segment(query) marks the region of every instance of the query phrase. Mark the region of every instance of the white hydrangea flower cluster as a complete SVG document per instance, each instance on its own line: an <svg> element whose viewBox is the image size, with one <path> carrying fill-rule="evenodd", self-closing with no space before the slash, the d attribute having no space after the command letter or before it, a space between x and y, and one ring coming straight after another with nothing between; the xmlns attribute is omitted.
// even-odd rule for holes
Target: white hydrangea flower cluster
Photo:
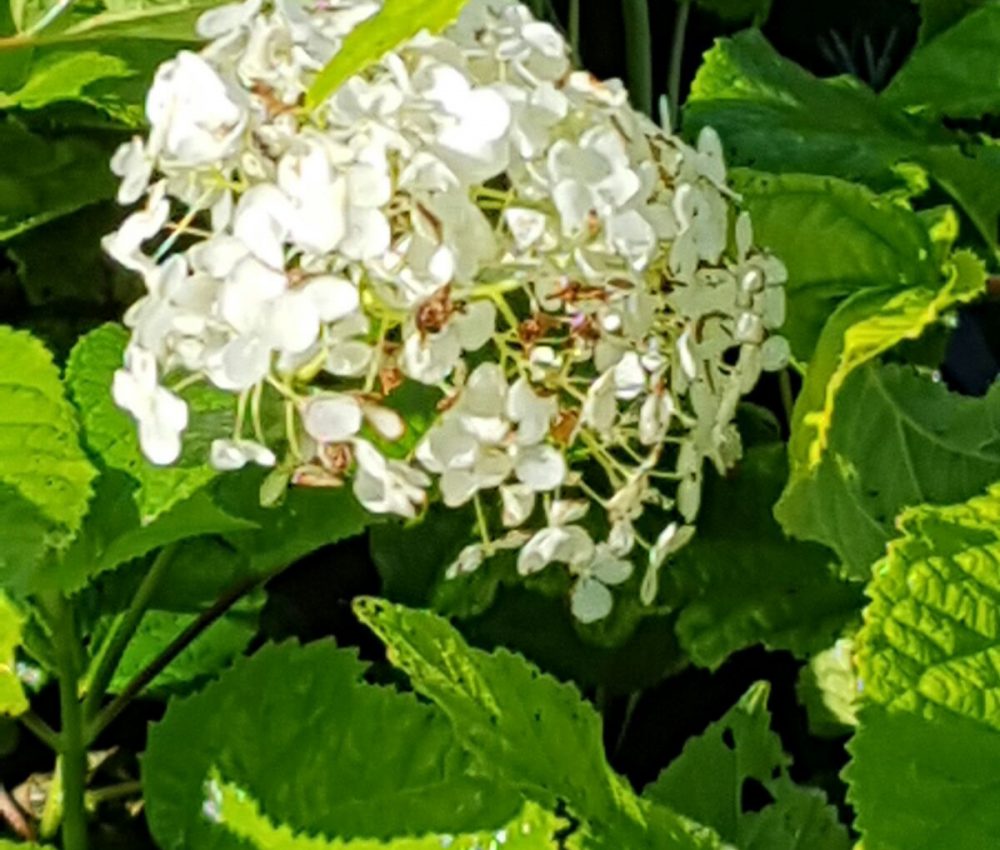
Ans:
<svg viewBox="0 0 1000 850"><path fill-rule="evenodd" d="M524 576L560 563L573 575L572 611L583 621L599 620L612 610L612 587L630 578L639 553L645 563L642 597L654 598L659 568L692 534L705 458L726 469L741 453L733 420L738 402L765 370L784 366L788 345L771 332L783 323L785 271L779 261L752 248L751 224L728 189L719 138L707 129L692 149L630 107L624 87L573 69L562 34L510 0L474 0L443 37L422 34L350 80L316 109L305 110L303 94L352 29L379 11L378 0L248 0L209 11L199 29L210 42L200 53L184 52L160 67L147 99L150 136L124 145L113 160L123 204L145 201L104 243L111 256L143 276L148 292L125 316L134 334L113 395L138 421L143 452L156 464L174 463L189 416L176 384L202 380L235 396L236 429L213 443L210 461L221 470L280 463L301 486L350 486L367 510L414 518L435 488L447 507L475 504L481 538L463 551L450 574L468 573L500 549L515 549ZM394 408L395 392L409 383L437 388L439 402L420 431ZM262 421L269 397L281 402L282 437Z"/></svg>

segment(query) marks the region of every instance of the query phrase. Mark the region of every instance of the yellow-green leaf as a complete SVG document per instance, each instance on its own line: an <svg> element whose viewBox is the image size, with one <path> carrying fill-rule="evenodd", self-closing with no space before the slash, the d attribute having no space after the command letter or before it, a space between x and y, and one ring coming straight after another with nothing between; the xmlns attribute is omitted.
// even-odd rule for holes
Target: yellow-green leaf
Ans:
<svg viewBox="0 0 1000 850"><path fill-rule="evenodd" d="M875 850L983 850L995 847L1000 825L1000 619L1000 484L962 504L939 507L923 505L904 512L898 522L901 536L889 545L887 556L877 565L867 592L872 600L855 643L862 701L858 733L849 746L853 759L846 774L865 846Z"/></svg>
<svg viewBox="0 0 1000 850"><path fill-rule="evenodd" d="M0 326L0 362L5 365L5 374L0 383L0 482L11 486L63 532L53 542L63 542L80 528L91 494L91 483L96 473L80 445L75 411L65 397L58 370L46 348L30 334Z"/></svg>
<svg viewBox="0 0 1000 850"><path fill-rule="evenodd" d="M21 641L24 620L21 614L4 594L0 593L0 716L16 716L26 711L29 706L22 686L15 669L15 652Z"/></svg>
<svg viewBox="0 0 1000 850"><path fill-rule="evenodd" d="M790 444L793 480L817 468L826 449L838 396L846 379L860 367L904 341L916 339L949 309L972 300L984 292L986 276L982 263L969 250L954 253L946 268L947 282L939 289L916 287L900 291L897 287L865 290L847 300L829 320L822 333L795 406Z"/></svg>
<svg viewBox="0 0 1000 850"><path fill-rule="evenodd" d="M307 93L307 106L314 107L321 103L348 79L380 59L387 53L415 36L423 30L435 33L442 31L456 19L467 0L385 0L381 12L359 25L346 37L340 50L319 74Z"/></svg>

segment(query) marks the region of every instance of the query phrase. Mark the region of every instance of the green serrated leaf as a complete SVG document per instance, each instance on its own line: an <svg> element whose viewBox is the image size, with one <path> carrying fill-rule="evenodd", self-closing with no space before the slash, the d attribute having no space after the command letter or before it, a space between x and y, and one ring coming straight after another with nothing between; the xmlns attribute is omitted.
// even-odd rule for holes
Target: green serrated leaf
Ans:
<svg viewBox="0 0 1000 850"><path fill-rule="evenodd" d="M100 80L130 76L133 72L126 63L119 58L92 51L52 53L33 65L30 75L24 85L17 90L9 93L0 93L0 109L20 108L34 110L59 101L72 100L91 102L84 92L87 87Z"/></svg>
<svg viewBox="0 0 1000 850"><path fill-rule="evenodd" d="M379 13L360 24L345 38L340 50L318 75L307 93L307 106L314 107L319 105L347 80L424 30L434 33L442 31L456 19L468 0L385 0Z"/></svg>
<svg viewBox="0 0 1000 850"><path fill-rule="evenodd" d="M902 163L917 164L964 209L988 245L997 251L997 229L1000 216L1000 195L992 190L1000 160L1000 148L988 140L980 142L888 107L876 94L852 77L819 79L777 53L758 30L748 30L729 39L719 39L706 56L693 84L684 115L685 130L696 134L703 126L713 126L721 136L731 162L774 173L811 173L861 181L877 191L906 188L909 183Z"/></svg>
<svg viewBox="0 0 1000 850"><path fill-rule="evenodd" d="M258 803L242 789L221 779L216 772L206 783L206 807L211 813L211 817L233 834L260 850L441 850L442 846L454 850L477 850L493 846L502 847L506 850L555 850L562 846L557 834L569 824L529 801L514 819L497 830L456 835L452 833L393 838L385 842L371 839L344 839L298 834L286 825L276 825L262 812Z"/></svg>
<svg viewBox="0 0 1000 850"><path fill-rule="evenodd" d="M843 385L825 453L819 465L807 476L793 477L776 508L776 515L788 533L825 544L838 554L848 575L864 580L869 577L871 564L881 556L892 533L893 520L903 508L924 503L945 504L970 496L1000 476L1000 383L981 399L951 393L944 385L907 367L872 363L855 372Z"/></svg>
<svg viewBox="0 0 1000 850"><path fill-rule="evenodd" d="M960 251L953 255L946 269L947 281L941 288L913 286L905 289L887 288L863 290L845 301L824 327L795 405L789 446L793 484L817 468L826 449L839 395L845 381L855 370L906 340L915 340L949 310L982 296L985 291L986 274L982 264L970 251Z"/></svg>
<svg viewBox="0 0 1000 850"><path fill-rule="evenodd" d="M67 592L76 592L90 581L105 572L142 557L170 544L202 536L240 533L257 529L257 523L229 513L219 507L207 493L201 490L144 525L134 504L134 483L121 473L107 472L99 478L91 510L78 537L60 559L33 583L33 589L57 589Z"/></svg>
<svg viewBox="0 0 1000 850"><path fill-rule="evenodd" d="M60 530L53 535L53 542L64 543L78 530L83 520L91 494L91 485L96 473L80 446L77 421L74 410L65 397L58 370L42 343L28 334L0 326L0 363L16 365L0 383L0 482L14 488Z"/></svg>
<svg viewBox="0 0 1000 850"><path fill-rule="evenodd" d="M307 834L386 840L400 835L473 831L501 828L523 805L496 773L490 783L469 775L469 758L456 743L448 722L438 711L408 695L362 683L365 667L352 653L321 641L304 647L289 643L267 646L250 659L242 659L197 695L171 702L162 722L152 727L142 772L149 826L159 846L201 850L246 850L246 842L204 816L204 783L213 768L251 795L269 815Z"/></svg>
<svg viewBox="0 0 1000 850"><path fill-rule="evenodd" d="M1000 29L1000 2L990 0L930 41L916 49L882 95L883 99L892 106L930 117L975 118L1000 111Z"/></svg>
<svg viewBox="0 0 1000 850"><path fill-rule="evenodd" d="M575 689L543 673L522 658L503 649L489 653L469 647L455 629L439 616L363 597L355 601L356 614L387 644L389 660L408 675L415 689L436 704L450 719L456 735L477 760L477 772L484 776L501 774L527 797L550 809L564 800L577 817L589 824L600 846L703 848L719 847L717 838L667 809L657 812L657 829L647 829L648 808L635 795L628 783L609 767L604 757L600 717Z"/></svg>
<svg viewBox="0 0 1000 850"><path fill-rule="evenodd" d="M765 682L758 682L750 688L734 707L699 736L688 741L682 753L643 793L644 797L668 806L716 829L722 838L744 850L847 850L850 844L846 830L821 792L796 786L787 775L791 760L783 751L780 739L770 728L771 717L766 705L771 687ZM744 811L743 798L747 784L762 787L774 800L759 811Z"/></svg>
<svg viewBox="0 0 1000 850"><path fill-rule="evenodd" d="M729 176L752 220L756 241L780 257L790 273L786 289L789 310L781 332L790 342L794 357L803 362L810 360L826 320L844 299L861 290L875 288L938 287L941 274L932 235L924 221L901 199L874 193L867 187L828 177L800 174L767 174L736 168ZM956 217L950 211L936 222L935 231L950 233L957 229Z"/></svg>
<svg viewBox="0 0 1000 850"><path fill-rule="evenodd" d="M37 226L58 218L99 200L114 197L117 182L107 166L112 148L84 135L65 135L53 139L34 134L9 117L0 121L0 242L6 241Z"/></svg>
<svg viewBox="0 0 1000 850"><path fill-rule="evenodd" d="M109 467L126 472L140 484L135 495L142 523L149 523L208 484L218 474L202 459L192 465L157 467L147 461L140 450L135 424L127 414L116 406L111 394L113 375L121 366L128 335L123 327L108 324L93 331L80 340L71 353L67 367L67 383L83 418L85 438L89 446ZM199 418L213 420L213 429L232 414L233 400L231 396L202 387L193 387L184 395L191 408L192 432Z"/></svg>
<svg viewBox="0 0 1000 850"><path fill-rule="evenodd" d="M859 731L850 746L853 759L846 773L865 845L879 850L924 850L945 846L959 850L982 850L993 845L1000 830L1000 778L995 767L1000 761L1000 545L1000 485L962 504L943 507L921 506L905 511L899 519L900 537L890 544L886 558L876 565L868 591L871 601L856 641L859 675L863 688Z"/></svg>
<svg viewBox="0 0 1000 850"><path fill-rule="evenodd" d="M0 591L0 717L20 715L29 709L29 705L20 680L16 671L16 651L21 644L24 619L21 613L4 594Z"/></svg>
<svg viewBox="0 0 1000 850"><path fill-rule="evenodd" d="M676 628L681 644L696 664L716 669L731 653L760 643L773 650L787 649L801 658L825 648L860 611L862 601L859 587L837 579L832 570L833 554L826 548L787 539L771 513L787 477L787 464L783 443L750 448L738 466L726 479L711 475L706 483L696 537L663 572L664 601L679 612Z"/></svg>

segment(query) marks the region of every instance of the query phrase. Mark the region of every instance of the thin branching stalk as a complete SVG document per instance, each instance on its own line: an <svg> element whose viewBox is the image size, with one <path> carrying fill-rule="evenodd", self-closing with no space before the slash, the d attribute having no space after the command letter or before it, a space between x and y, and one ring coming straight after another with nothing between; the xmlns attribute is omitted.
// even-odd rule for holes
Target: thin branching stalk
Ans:
<svg viewBox="0 0 1000 850"><path fill-rule="evenodd" d="M690 0L678 0L678 6L675 19L669 69L668 84L668 94L672 128L676 131L680 126L680 112L681 106L680 97L681 81L687 28L690 12Z"/></svg>
<svg viewBox="0 0 1000 850"><path fill-rule="evenodd" d="M86 740L93 740L183 652L242 599L263 586L287 567L283 567L264 576L252 577L236 584L185 628L162 652L133 677L116 697L96 715L88 725L86 732Z"/></svg>
<svg viewBox="0 0 1000 850"><path fill-rule="evenodd" d="M26 729L47 746L55 751L58 751L60 744L58 735L34 710L30 710L20 715L16 718Z"/></svg>
<svg viewBox="0 0 1000 850"><path fill-rule="evenodd" d="M582 58L580 45L581 23L581 0L569 0L567 26L569 39L572 51L573 59L578 67L582 67Z"/></svg>
<svg viewBox="0 0 1000 850"><path fill-rule="evenodd" d="M625 24L628 80L633 106L652 116L653 100L652 67L652 40L648 0L623 0L623 10Z"/></svg>
<svg viewBox="0 0 1000 850"><path fill-rule="evenodd" d="M111 682L115 672L151 601L177 550L177 543L164 548L159 552L134 597L128 610L115 622L108 639L98 656L97 666L90 678L84 703L84 716L89 720L96 712Z"/></svg>

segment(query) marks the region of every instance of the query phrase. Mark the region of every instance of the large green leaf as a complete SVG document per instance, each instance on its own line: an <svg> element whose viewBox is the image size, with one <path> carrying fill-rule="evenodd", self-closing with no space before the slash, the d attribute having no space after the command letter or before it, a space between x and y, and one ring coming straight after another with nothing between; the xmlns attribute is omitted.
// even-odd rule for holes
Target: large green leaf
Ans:
<svg viewBox="0 0 1000 850"><path fill-rule="evenodd" d="M960 505L941 507L921 506L903 513L899 523L901 537L891 543L886 558L877 565L867 592L872 599L856 644L863 703L858 734L850 745L853 758L847 772L865 846L871 850L930 850L942 847L958 850L981 850L994 846L1000 827L1000 617L1000 485Z"/></svg>
<svg viewBox="0 0 1000 850"><path fill-rule="evenodd" d="M818 465L826 448L840 392L845 382L855 370L906 340L915 340L953 308L983 295L985 291L986 275L982 264L970 251L955 253L947 266L948 279L944 286L870 289L858 292L841 305L823 328L794 409L789 450L792 463L793 482L810 474Z"/></svg>
<svg viewBox="0 0 1000 850"><path fill-rule="evenodd" d="M0 716L17 716L27 710L29 706L20 680L16 670L16 650L21 644L24 619L21 613L4 593L0 592Z"/></svg>
<svg viewBox="0 0 1000 850"><path fill-rule="evenodd" d="M28 334L0 326L0 363L4 363L6 373L0 384L0 483L8 485L36 507L57 529L52 542L65 542L81 525L91 494L91 484L96 473L80 446L77 421L74 410L65 397L58 370L42 343Z"/></svg>
<svg viewBox="0 0 1000 850"><path fill-rule="evenodd" d="M989 246L996 250L1000 195L992 190L1000 160L1000 147L968 138L892 109L854 78L819 79L778 54L756 29L716 42L696 76L685 109L685 129L696 132L707 124L716 128L733 163L779 173L812 173L862 181L877 190L900 187L905 181L898 167L901 163L918 164L963 208Z"/></svg>
<svg viewBox="0 0 1000 850"><path fill-rule="evenodd" d="M442 846L454 850L479 850L486 847L503 847L507 850L555 850L562 846L560 833L569 824L530 801L513 820L494 830L456 835L451 833L395 838L383 842L377 839L342 839L300 834L284 825L275 825L261 810L259 804L241 789L215 776L207 784L207 809L211 817L233 834L259 850L441 850Z"/></svg>
<svg viewBox="0 0 1000 850"><path fill-rule="evenodd" d="M668 806L716 829L722 838L743 850L847 850L850 844L846 830L821 792L796 786L787 775L791 760L783 751L780 739L770 728L771 718L767 705L770 688L766 682L758 682L719 720L711 724L703 734L687 742L681 755L643 792L645 797ZM751 791L762 788L773 800L760 810L744 809L744 799L752 799Z"/></svg>
<svg viewBox="0 0 1000 850"><path fill-rule="evenodd" d="M990 0L929 42L917 48L883 94L883 98L891 105L933 117L975 118L1000 110L1000 17L1000 1Z"/></svg>
<svg viewBox="0 0 1000 850"><path fill-rule="evenodd" d="M731 173L731 182L743 199L743 205L750 213L757 242L773 251L788 268L789 278L786 288L789 313L781 332L790 342L794 356L804 362L810 359L823 327L832 312L847 297L863 289L876 288L937 287L941 269L936 259L932 237L925 223L900 199L873 193L869 188L830 177L799 174L776 175L737 169ZM939 226L941 232L957 226L953 216L946 216Z"/></svg>
<svg viewBox="0 0 1000 850"><path fill-rule="evenodd" d="M81 339L71 353L67 367L67 383L82 416L86 441L90 447L109 467L126 472L140 484L135 494L142 522L148 523L203 487L218 474L205 461L208 451L202 451L196 460L168 467L159 467L150 463L140 451L135 423L127 414L116 406L110 393L114 372L121 367L128 335L124 328L109 324L96 329ZM233 411L233 399L230 395L199 386L190 388L184 395L190 406L192 423L187 436L190 441L197 425L217 434L224 431Z"/></svg>
<svg viewBox="0 0 1000 850"><path fill-rule="evenodd" d="M718 838L664 808L652 815L625 780L610 768L604 755L600 717L572 686L559 682L520 657L500 648L491 653L471 648L447 621L429 612L407 609L378 599L362 598L355 603L356 614L387 644L389 660L408 675L415 689L432 701L450 718L456 735L477 760L476 771L485 777L499 773L529 798L550 809L563 800L577 818L588 824L598 846L639 848L644 847L717 848Z"/></svg>
<svg viewBox="0 0 1000 850"><path fill-rule="evenodd" d="M787 477L787 463L783 443L751 448L728 477L710 476L706 482L696 537L665 570L662 579L666 603L680 610L676 628L683 648L697 665L716 668L733 652L760 643L771 649L787 649L802 657L825 648L858 613L862 602L859 588L836 578L832 569L833 554L821 546L787 539L771 513Z"/></svg>
<svg viewBox="0 0 1000 850"><path fill-rule="evenodd" d="M33 228L97 201L115 196L116 183L108 165L112 147L82 135L47 138L31 132L9 117L0 121L0 243Z"/></svg>
<svg viewBox="0 0 1000 850"><path fill-rule="evenodd" d="M408 695L362 683L365 666L351 653L322 642L302 647L292 643L266 647L249 659L243 659L197 695L171 702L163 721L152 728L142 770L149 826L160 847L190 850L246 850L246 842L204 816L205 783L213 769L254 797L267 814L299 832L346 838L388 839L399 836L502 828L519 810L522 802L504 786L497 773L489 783L469 776L469 759L457 744L446 720L438 711Z"/></svg>
<svg viewBox="0 0 1000 850"><path fill-rule="evenodd" d="M871 564L881 556L892 531L893 520L903 508L924 503L945 504L969 497L1000 476L1000 383L983 398L965 397L949 391L943 384L910 368L872 363L853 373L842 388L827 447L819 464L806 475L793 478L777 506L776 515L788 533L826 544L839 555L848 574L867 580Z"/></svg>
<svg viewBox="0 0 1000 850"><path fill-rule="evenodd" d="M307 93L307 104L314 107L321 103L347 80L422 31L440 32L457 18L467 0L384 0L381 10L373 17L359 24L344 40L340 50L319 74Z"/></svg>

